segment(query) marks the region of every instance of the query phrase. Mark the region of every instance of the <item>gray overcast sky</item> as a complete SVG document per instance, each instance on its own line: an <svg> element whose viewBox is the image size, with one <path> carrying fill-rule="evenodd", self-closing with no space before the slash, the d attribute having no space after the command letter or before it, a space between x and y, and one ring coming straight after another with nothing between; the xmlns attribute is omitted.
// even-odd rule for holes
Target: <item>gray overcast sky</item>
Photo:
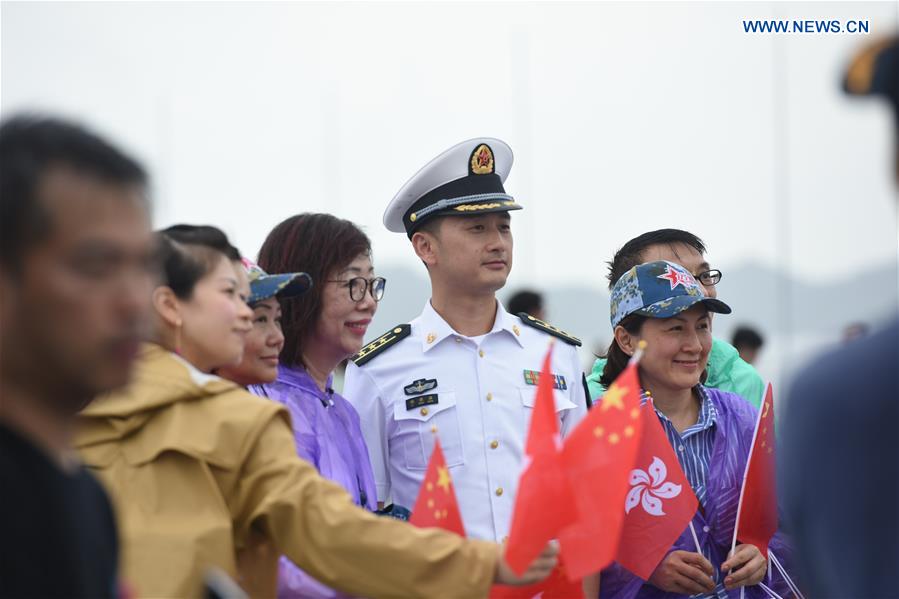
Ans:
<svg viewBox="0 0 899 599"><path fill-rule="evenodd" d="M517 158L506 187L527 209L514 215L516 263L512 282L535 278L548 283L584 279L601 286L598 263L634 234L664 226L686 227L707 239L714 262L723 266L752 262L783 266L788 255L795 275L810 280L838 280L868 265L897 261L896 208L889 174L892 127L887 108L878 102L845 99L839 91L838 79L853 48L897 29L897 2L865 3L425 3L2 3L2 112L39 107L77 117L118 139L148 163L155 177L156 225L205 221L224 227L246 254L254 255L270 227L298 211L330 211L363 225L372 237L378 263L416 264L405 238L381 227L382 210L404 181L433 156L461 139L487 134L509 141ZM745 34L742 19L868 19L872 35ZM778 215L789 215L788 244L777 248Z"/></svg>

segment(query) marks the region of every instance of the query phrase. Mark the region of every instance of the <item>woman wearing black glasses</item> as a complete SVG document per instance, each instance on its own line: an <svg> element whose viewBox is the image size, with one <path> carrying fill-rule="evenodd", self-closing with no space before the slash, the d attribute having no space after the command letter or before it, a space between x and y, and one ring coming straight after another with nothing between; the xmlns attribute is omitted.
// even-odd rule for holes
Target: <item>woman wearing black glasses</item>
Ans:
<svg viewBox="0 0 899 599"><path fill-rule="evenodd" d="M290 411L298 455L315 465L321 474L346 488L357 504L370 510L376 510L376 488L356 409L332 388L333 373L340 363L361 349L364 336L385 290L385 278L374 276L369 239L355 224L328 214L307 214L294 216L277 225L268 236L260 250L259 265L270 274L305 271L313 278L313 287L303 296L282 300L282 325L285 339L275 382L250 388L252 392L266 396L284 405ZM317 582L283 557L279 568L278 597L338 597L338 593Z"/></svg>

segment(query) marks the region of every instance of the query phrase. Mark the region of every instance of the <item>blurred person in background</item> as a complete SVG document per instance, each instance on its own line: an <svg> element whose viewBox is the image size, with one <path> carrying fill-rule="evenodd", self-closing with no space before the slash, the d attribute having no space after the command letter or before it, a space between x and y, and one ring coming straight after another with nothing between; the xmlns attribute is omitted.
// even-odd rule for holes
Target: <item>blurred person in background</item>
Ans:
<svg viewBox="0 0 899 599"><path fill-rule="evenodd" d="M874 599L899 596L896 574L899 568L899 367L899 315L894 314L891 322L881 330L820 357L796 377L788 395L780 437L784 450L780 452L779 489L786 509L785 518L797 545L800 567L810 596L825 598L863 597ZM899 184L899 38L893 37L868 45L852 59L843 87L851 94L887 97L895 111L895 178Z"/></svg>
<svg viewBox="0 0 899 599"><path fill-rule="evenodd" d="M385 290L386 279L375 276L369 239L355 224L328 214L300 214L287 219L272 230L263 243L259 256L260 264L274 274L302 269L309 272L316 284L304 295L283 301L283 321L286 338L275 380L251 388L252 392L283 404L290 414L297 454L315 466L322 476L339 484L347 491L355 504L371 511L377 510L377 497L370 459L365 443L358 413L333 387L334 370L362 347L364 336ZM340 593L321 584L283 557L279 566L278 597L338 597Z"/></svg>
<svg viewBox="0 0 899 599"><path fill-rule="evenodd" d="M500 558L500 545L466 540L444 531L415 528L397 521L377 517L356 507L343 488L320 477L313 466L297 457L287 411L277 403L254 396L235 383L210 373L240 363L253 312L245 302L251 291L238 253L222 232L214 227L179 225L158 233L164 281L151 291L153 327L142 349L133 382L120 392L101 397L80 414L76 445L87 465L92 468L112 495L122 536L123 570L139 597L192 597L200 595L205 575L217 570L234 579L253 597L275 596L278 556L283 554L330 586L352 594L380 596L436 596L450 589L462 596L485 596L492 581L530 582L545 576L555 564L555 550L548 547L521 579L512 575Z"/></svg>
<svg viewBox="0 0 899 599"><path fill-rule="evenodd" d="M608 263L609 271L607 276L610 290L621 276L636 265L650 261L665 260L682 266L694 276L707 296L713 298L717 296L716 286L722 277L721 270L711 268L706 256L705 242L692 233L677 229L662 229L642 234L624 244L615 254L612 261ZM741 359L736 349L721 339L714 338L708 361L708 374L705 386L735 393L757 408L761 403L764 386L762 379L752 366ZM595 361L592 371L586 378L591 398L596 398L604 392L605 388L600 381L606 361L604 356Z"/></svg>
<svg viewBox="0 0 899 599"><path fill-rule="evenodd" d="M0 493L3 497L0 525L0 597L118 597L118 541L114 517L107 495L76 457L71 444L76 412L98 395L126 384L147 322L150 292L156 276L148 203L145 196L146 176L140 165L101 138L73 124L47 117L16 116L0 124L0 393Z"/></svg>
<svg viewBox="0 0 899 599"><path fill-rule="evenodd" d="M532 316L541 320L546 320L546 315L543 296L538 292L526 289L518 291L512 295L508 302L508 310L510 314L519 315L523 313Z"/></svg>
<svg viewBox="0 0 899 599"><path fill-rule="evenodd" d="M743 325L745 326L738 326L733 333L731 343L737 350L741 359L751 365L755 364L759 353L764 344L764 340L761 334L755 328Z"/></svg>

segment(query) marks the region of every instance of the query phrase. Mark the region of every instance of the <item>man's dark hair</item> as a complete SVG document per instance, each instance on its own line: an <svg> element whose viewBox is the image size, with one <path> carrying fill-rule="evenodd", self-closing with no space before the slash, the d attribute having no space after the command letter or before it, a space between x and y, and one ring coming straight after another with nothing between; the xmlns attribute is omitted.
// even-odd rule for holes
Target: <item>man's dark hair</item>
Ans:
<svg viewBox="0 0 899 599"><path fill-rule="evenodd" d="M77 125L53 118L29 115L14 116L0 124L0 261L14 273L20 269L23 256L29 247L47 235L52 225L49 215L36 196L42 178L51 168L64 167L109 183L146 187L147 175L137 162L101 138Z"/></svg>
<svg viewBox="0 0 899 599"><path fill-rule="evenodd" d="M232 261L239 261L241 256L238 250L232 246L224 232L214 226L181 224L172 226L157 232L161 265L165 284L183 301L190 298L197 282L217 266L223 256Z"/></svg>
<svg viewBox="0 0 899 599"><path fill-rule="evenodd" d="M531 315L543 308L543 299L540 293L530 290L520 290L511 297L508 303L508 311L512 314L518 314L523 312Z"/></svg>
<svg viewBox="0 0 899 599"><path fill-rule="evenodd" d="M610 291L622 275L634 267L644 262L641 255L650 247L656 245L663 245L684 244L697 250L701 254L706 254L706 248L704 242L694 234L678 229L661 229L641 234L624 244L615 254L612 261L608 262L609 271L607 276Z"/></svg>
<svg viewBox="0 0 899 599"><path fill-rule="evenodd" d="M747 348L756 350L762 347L764 340L760 333L753 328L746 326L739 326L734 332L732 339L732 345L737 348Z"/></svg>

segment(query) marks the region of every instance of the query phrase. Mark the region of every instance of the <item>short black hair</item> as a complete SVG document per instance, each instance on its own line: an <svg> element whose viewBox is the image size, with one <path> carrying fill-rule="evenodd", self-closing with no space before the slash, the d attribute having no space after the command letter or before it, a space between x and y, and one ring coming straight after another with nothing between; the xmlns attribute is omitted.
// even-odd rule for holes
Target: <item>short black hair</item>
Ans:
<svg viewBox="0 0 899 599"><path fill-rule="evenodd" d="M689 232L678 229L667 228L644 233L626 242L615 254L612 261L607 262L609 271L607 276L610 291L619 278L633 267L643 263L642 254L650 247L656 245L672 245L678 243L684 244L694 248L701 254L706 254L706 246L700 238Z"/></svg>
<svg viewBox="0 0 899 599"><path fill-rule="evenodd" d="M757 350L764 344L764 340L761 334L753 328L748 326L738 326L733 334L732 341L732 345L737 348L744 347Z"/></svg>
<svg viewBox="0 0 899 599"><path fill-rule="evenodd" d="M160 257L165 285L172 289L176 296L184 300L190 299L197 282L212 270L220 261L221 257L225 257L232 261L239 261L241 257L240 253L230 242L224 232L214 226L178 224L157 232Z"/></svg>
<svg viewBox="0 0 899 599"><path fill-rule="evenodd" d="M535 291L525 289L517 292L511 297L508 303L508 309L511 314L516 314L523 313L532 314L543 307L543 299L541 294Z"/></svg>
<svg viewBox="0 0 899 599"><path fill-rule="evenodd" d="M14 272L20 271L23 256L29 247L47 235L51 227L49 215L36 197L37 189L43 176L52 168L62 166L109 183L146 187L148 177L140 164L100 137L75 124L54 118L36 115L17 115L0 123L0 261Z"/></svg>

